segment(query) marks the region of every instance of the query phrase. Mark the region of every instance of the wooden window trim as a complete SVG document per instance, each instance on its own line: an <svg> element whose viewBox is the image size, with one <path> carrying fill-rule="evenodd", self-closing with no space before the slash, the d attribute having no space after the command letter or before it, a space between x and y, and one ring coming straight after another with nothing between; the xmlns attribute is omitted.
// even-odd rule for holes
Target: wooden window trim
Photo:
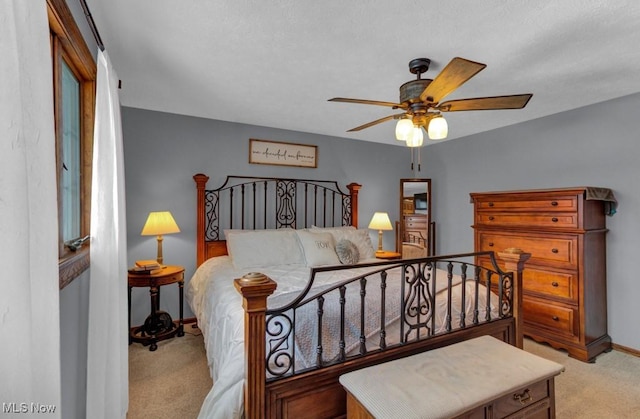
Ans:
<svg viewBox="0 0 640 419"><path fill-rule="evenodd" d="M67 5L65 0L47 0L47 6L49 25L52 36L51 48L54 59L54 69L60 68L58 60L62 57L73 66L73 70L81 84L81 155L82 161L81 184L82 190L81 195L82 221L81 230L83 234L89 234L90 226L91 173L92 167L93 135L95 112L96 63ZM64 248L59 249L59 288L62 289L89 268L89 246L84 246L74 253ZM56 142L60 135L59 130L61 126L58 113L56 110ZM55 69L54 77L56 81L55 86L60 86L60 76ZM55 109L59 109L60 103L55 103Z"/></svg>

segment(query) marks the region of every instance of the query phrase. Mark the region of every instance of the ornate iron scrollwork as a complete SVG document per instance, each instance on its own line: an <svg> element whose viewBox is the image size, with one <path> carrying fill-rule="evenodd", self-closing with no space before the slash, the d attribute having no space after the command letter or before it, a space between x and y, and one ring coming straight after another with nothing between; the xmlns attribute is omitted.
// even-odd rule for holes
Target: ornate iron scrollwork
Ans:
<svg viewBox="0 0 640 419"><path fill-rule="evenodd" d="M431 263L417 263L413 264L405 265L404 272L405 270L404 280L405 286L408 287L403 294L404 302L403 301L402 322L409 328L402 336L404 342L408 342L410 334L414 332L416 341L420 338L420 330L425 329L428 336L434 333L430 325L433 316L434 296L430 286L433 267Z"/></svg>
<svg viewBox="0 0 640 419"><path fill-rule="evenodd" d="M205 191L205 223L206 221L205 236L206 240L211 241L220 240L219 221L219 193L214 191Z"/></svg>
<svg viewBox="0 0 640 419"><path fill-rule="evenodd" d="M281 377L293 372L294 365L292 335L294 323L291 317L285 314L276 314L267 316L266 325L266 336L268 344L268 350L266 360L266 368L268 373L274 377Z"/></svg>
<svg viewBox="0 0 640 419"><path fill-rule="evenodd" d="M296 228L296 182L287 180L276 180L276 195L277 199L276 206L276 228Z"/></svg>

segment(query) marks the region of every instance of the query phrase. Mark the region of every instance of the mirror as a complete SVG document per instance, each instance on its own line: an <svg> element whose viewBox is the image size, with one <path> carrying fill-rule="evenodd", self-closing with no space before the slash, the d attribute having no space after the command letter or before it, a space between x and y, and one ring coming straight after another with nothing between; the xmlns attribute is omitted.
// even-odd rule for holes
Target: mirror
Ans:
<svg viewBox="0 0 640 419"><path fill-rule="evenodd" d="M435 227L431 219L431 179L400 179L400 219L397 223L397 235L396 242L397 252L401 253L403 258L412 258L430 256L435 254Z"/></svg>

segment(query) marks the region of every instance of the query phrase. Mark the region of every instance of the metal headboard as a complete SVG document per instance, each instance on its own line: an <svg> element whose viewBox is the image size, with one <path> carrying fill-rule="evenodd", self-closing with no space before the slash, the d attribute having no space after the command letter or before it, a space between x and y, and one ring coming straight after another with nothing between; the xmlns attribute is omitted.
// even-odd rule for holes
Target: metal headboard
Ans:
<svg viewBox="0 0 640 419"><path fill-rule="evenodd" d="M219 188L206 190L207 175L198 174L194 177L198 192L197 226L198 244L198 265L211 256L206 243L224 241L223 233L225 229L253 229L305 228L315 225L320 227L353 225L357 227L357 195L361 185L354 183L347 185L348 193L342 191L336 181L240 176L227 176L225 181Z"/></svg>

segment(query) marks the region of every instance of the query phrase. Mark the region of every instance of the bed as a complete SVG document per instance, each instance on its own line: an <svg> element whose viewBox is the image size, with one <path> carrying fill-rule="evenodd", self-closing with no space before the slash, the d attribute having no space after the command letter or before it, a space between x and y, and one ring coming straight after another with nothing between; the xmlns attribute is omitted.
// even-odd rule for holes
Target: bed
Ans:
<svg viewBox="0 0 640 419"><path fill-rule="evenodd" d="M228 177L220 188L206 190L207 175L194 175L197 187L197 253L198 269L187 285L187 299L203 332L208 362L214 385L204 402L200 414L201 418L268 417L340 417L346 413L346 396L337 379L343 373L483 335L491 335L522 348L519 283L527 254L515 249L500 253L506 270L500 270L493 252L486 252L495 265L493 271L472 265L476 253L378 261L367 230L357 228L358 184L348 184L348 192L343 192L337 182L278 178Z"/></svg>

